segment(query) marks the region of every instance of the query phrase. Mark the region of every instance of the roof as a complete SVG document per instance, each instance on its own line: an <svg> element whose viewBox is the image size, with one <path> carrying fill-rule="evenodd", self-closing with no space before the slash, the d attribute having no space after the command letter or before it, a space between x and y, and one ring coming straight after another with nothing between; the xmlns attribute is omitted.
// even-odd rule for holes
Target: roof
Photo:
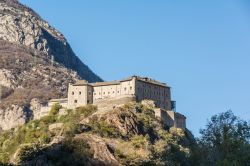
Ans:
<svg viewBox="0 0 250 166"><path fill-rule="evenodd" d="M169 87L166 83L162 83L153 79L146 77L137 77L137 80L144 82L145 82L157 85L165 87Z"/></svg>
<svg viewBox="0 0 250 166"><path fill-rule="evenodd" d="M108 82L100 82L92 83L89 85L96 86L102 86L113 85L117 85L121 83L120 81L112 81Z"/></svg>
<svg viewBox="0 0 250 166"><path fill-rule="evenodd" d="M51 102L61 102L59 101L63 102L61 101L67 101L69 99L65 98L60 98L62 99L52 99L48 101Z"/></svg>
<svg viewBox="0 0 250 166"><path fill-rule="evenodd" d="M132 76L125 79L123 79L119 81L114 80L116 81L103 82L89 83L85 80L80 80L78 81L74 84L72 85L75 86L88 85L96 87L96 86L100 86L117 85L121 83L121 82L130 81L134 78L136 78L136 80L148 83L154 84L159 86L168 87L168 88L170 87L166 84L147 77Z"/></svg>
<svg viewBox="0 0 250 166"><path fill-rule="evenodd" d="M78 80L74 85L73 83L74 86L87 85L89 83L85 80Z"/></svg>
<svg viewBox="0 0 250 166"><path fill-rule="evenodd" d="M122 80L120 81L122 82L129 81L133 79L134 78L135 78L140 81L149 83L161 86L168 87L169 87L166 83L162 83L153 79L152 79L148 77L133 76L130 77Z"/></svg>

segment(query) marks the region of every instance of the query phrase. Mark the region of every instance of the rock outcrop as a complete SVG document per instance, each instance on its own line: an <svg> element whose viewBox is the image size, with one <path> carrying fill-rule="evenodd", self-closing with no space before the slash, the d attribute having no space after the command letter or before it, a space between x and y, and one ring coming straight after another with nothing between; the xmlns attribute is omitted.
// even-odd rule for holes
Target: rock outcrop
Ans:
<svg viewBox="0 0 250 166"><path fill-rule="evenodd" d="M21 107L16 105L12 105L12 106L5 109L4 110L0 109L0 125L2 130L6 130L17 127L26 123L29 119L30 116L31 118L31 111L25 107Z"/></svg>
<svg viewBox="0 0 250 166"><path fill-rule="evenodd" d="M126 137L137 134L142 134L141 128L142 128L141 124L139 123L138 122L137 116L135 114L136 110L133 110L125 109L122 107L118 107L110 111L110 110L105 112L99 111L94 114L91 116L86 118L81 121L81 124L85 125L90 123L94 121L105 121L108 125L112 125L122 136L126 136Z"/></svg>

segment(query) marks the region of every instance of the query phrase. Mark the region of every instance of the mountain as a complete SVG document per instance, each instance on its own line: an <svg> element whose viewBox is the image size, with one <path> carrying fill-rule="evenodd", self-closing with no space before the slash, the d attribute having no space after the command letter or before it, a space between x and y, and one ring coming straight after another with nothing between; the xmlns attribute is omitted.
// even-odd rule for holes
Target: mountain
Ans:
<svg viewBox="0 0 250 166"><path fill-rule="evenodd" d="M32 118L34 112L39 105L46 103L47 100L54 98L65 97L67 92L67 87L69 82L74 82L79 79L84 79L90 82L102 81L103 80L90 70L74 53L64 36L58 31L52 27L31 9L14 0L0 0L0 100L0 128L4 129L9 129L25 123Z"/></svg>
<svg viewBox="0 0 250 166"><path fill-rule="evenodd" d="M91 82L101 81L101 79L95 74L75 55L70 46L63 35L58 31L52 27L37 14L31 9L21 4L15 0L0 0L0 38L10 42L27 46L43 52L51 56L54 56L54 60L62 64L66 67L78 72L77 73L83 78Z"/></svg>

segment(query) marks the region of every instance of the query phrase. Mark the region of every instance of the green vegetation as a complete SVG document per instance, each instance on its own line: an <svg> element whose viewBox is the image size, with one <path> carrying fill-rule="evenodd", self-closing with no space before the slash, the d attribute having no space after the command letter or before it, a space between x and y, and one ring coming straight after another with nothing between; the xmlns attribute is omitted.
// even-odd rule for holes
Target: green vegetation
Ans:
<svg viewBox="0 0 250 166"><path fill-rule="evenodd" d="M79 123L81 116L86 116L90 115L95 112L97 108L95 106L91 106L83 107L76 109L76 111L69 111L68 110L69 114L64 116L59 116L58 113L61 108L60 104L55 104L51 109L49 115L44 117L39 120L34 120L14 130L7 131L3 132L0 136L0 163L8 163L10 158L16 151L22 145L28 144L21 149L29 148L34 149L34 144L38 146L43 145L48 143L53 140L54 133L49 131L49 125L54 123L63 122L64 126L64 131L62 134L68 138L72 137L79 132L80 128ZM27 157L26 152L22 154ZM32 153L36 153L33 150ZM28 146L29 144L33 146ZM36 150L40 148L35 148ZM24 159L26 158L21 158Z"/></svg>
<svg viewBox="0 0 250 166"><path fill-rule="evenodd" d="M73 166L86 165L88 164L90 160L93 156L93 151L91 151L89 145L88 145L84 142L80 140L70 138L63 141L59 150L51 148L46 149L46 150L44 153L49 161L54 165L58 166L67 165ZM53 153L48 153L52 151Z"/></svg>
<svg viewBox="0 0 250 166"><path fill-rule="evenodd" d="M186 131L174 128L167 129L154 117L154 113L152 108L141 104L131 103L110 112L111 115L93 115L97 110L96 106L90 105L72 110L67 110L68 115L60 115L59 111L62 107L56 103L52 108L48 116L43 117L39 120L34 120L17 129L3 132L0 136L0 163L8 164L14 153L18 157L17 164L26 164L41 156L52 165L87 165L93 162L94 150L81 138L90 139L96 139L103 144L107 144L109 150L113 154L117 161L123 165L140 165L161 166L168 165L173 166L177 165L184 166L236 166L240 165L247 166L250 160L250 125L237 117L230 111L217 115L213 116L205 129L201 130L201 137L196 140ZM58 143L52 146L49 143L57 136L65 138ZM52 125L56 126L57 123L59 127L51 128Z"/></svg>
<svg viewBox="0 0 250 166"><path fill-rule="evenodd" d="M145 137L142 135L134 135L136 136L132 137L130 141L131 141L132 145L136 148L143 148L144 147L148 144L149 140L149 136L148 135Z"/></svg>
<svg viewBox="0 0 250 166"><path fill-rule="evenodd" d="M58 103L57 103L53 105L49 114L50 116L54 116L58 114L59 110L63 107Z"/></svg>
<svg viewBox="0 0 250 166"><path fill-rule="evenodd" d="M233 114L231 110L217 115L213 116L206 126L206 128L200 131L201 137L197 141L197 146L195 146L193 156L193 165L214 166L249 166L250 156L250 124L240 119Z"/></svg>
<svg viewBox="0 0 250 166"><path fill-rule="evenodd" d="M114 138L120 136L120 135L117 131L115 127L109 124L103 120L91 119L90 123L89 121L89 125L91 128L91 132L99 135L102 137Z"/></svg>
<svg viewBox="0 0 250 166"><path fill-rule="evenodd" d="M88 105L84 107L80 107L76 108L76 112L79 114L80 114L85 117L87 117L91 115L95 112L97 111L97 106L93 105Z"/></svg>

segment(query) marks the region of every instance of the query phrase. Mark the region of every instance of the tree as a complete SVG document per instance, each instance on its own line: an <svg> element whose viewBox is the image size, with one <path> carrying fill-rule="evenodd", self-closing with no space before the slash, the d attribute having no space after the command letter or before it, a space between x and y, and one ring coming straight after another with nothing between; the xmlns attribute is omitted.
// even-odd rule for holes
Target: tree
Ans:
<svg viewBox="0 0 250 166"><path fill-rule="evenodd" d="M212 116L211 120L207 124L205 129L200 130L201 137L197 141L197 146L194 151L193 160L194 158L195 165L224 166L238 166L238 165L242 166L246 166L250 165L250 124L242 120L235 116L231 110L217 115Z"/></svg>

